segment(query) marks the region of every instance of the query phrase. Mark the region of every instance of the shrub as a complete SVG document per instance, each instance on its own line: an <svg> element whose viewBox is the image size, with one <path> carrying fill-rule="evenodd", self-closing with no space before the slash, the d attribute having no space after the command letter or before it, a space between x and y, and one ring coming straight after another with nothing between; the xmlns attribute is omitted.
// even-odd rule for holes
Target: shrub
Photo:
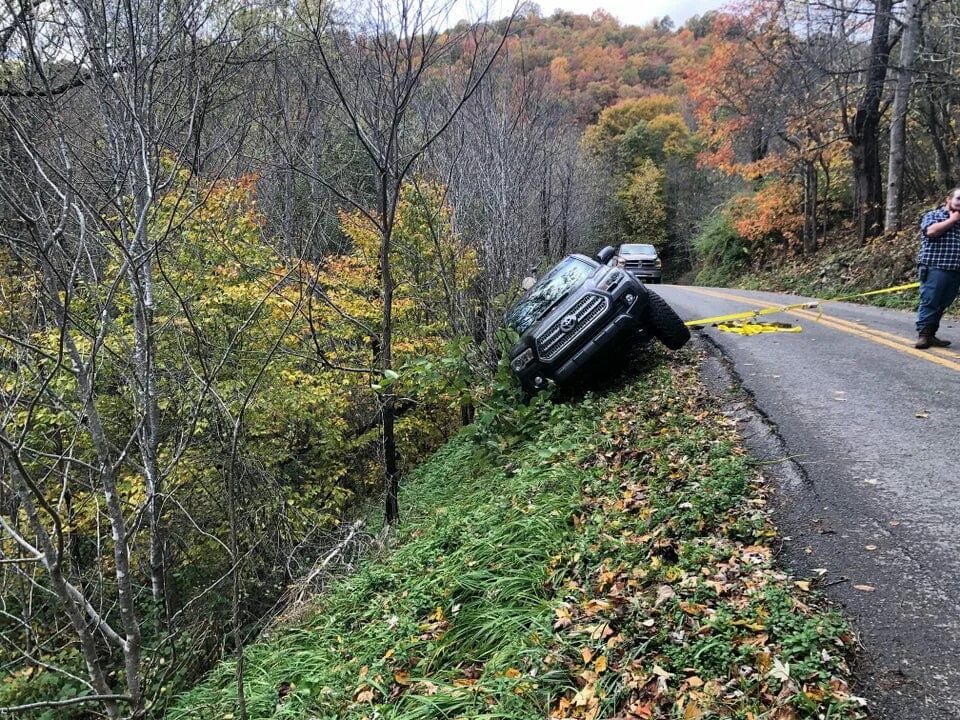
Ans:
<svg viewBox="0 0 960 720"><path fill-rule="evenodd" d="M721 211L712 216L693 242L702 263L702 267L696 279L697 284L725 286L735 276L745 269L749 254L743 238L736 232L728 216Z"/></svg>

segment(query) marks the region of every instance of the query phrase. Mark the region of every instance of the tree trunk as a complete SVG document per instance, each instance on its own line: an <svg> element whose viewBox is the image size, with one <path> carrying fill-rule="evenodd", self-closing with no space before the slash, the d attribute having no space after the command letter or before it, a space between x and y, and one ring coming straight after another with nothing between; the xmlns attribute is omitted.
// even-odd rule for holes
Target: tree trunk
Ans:
<svg viewBox="0 0 960 720"><path fill-rule="evenodd" d="M153 254L148 234L148 220L153 199L147 168L140 168L132 193L136 200L136 215L134 219L133 240L129 255L140 260L131 264L128 273L133 305L133 316L135 337L134 350L134 363L138 381L133 390L139 395L142 420L137 434L143 463L149 533L149 564L152 598L166 610L164 544L160 498L162 477L159 465L160 423L156 385L154 321Z"/></svg>
<svg viewBox="0 0 960 720"><path fill-rule="evenodd" d="M938 181L941 189L951 188L953 184L953 177L952 166L948 150L943 138L943 127L939 120L937 106L931 98L924 102L924 112L928 133L934 148Z"/></svg>
<svg viewBox="0 0 960 720"><path fill-rule="evenodd" d="M804 160L803 165L804 191L804 217L803 240L803 255L809 255L816 251L817 237L817 220L818 178L816 166L813 160Z"/></svg>
<svg viewBox="0 0 960 720"><path fill-rule="evenodd" d="M9 535L29 553L40 552L42 563L50 578L52 589L59 600L71 625L79 640L81 651L94 691L101 696L113 696L114 691L109 684L100 659L95 634L97 630L117 643L122 641L98 615L84 612L84 605L62 575L62 529L54 516L59 542L55 544L45 525L41 522L34 498L49 512L53 510L30 477L29 472L19 456L18 450L0 433L0 448L7 456L10 467L10 476L15 483L16 490L39 548L34 548L22 537L14 534L5 526ZM120 717L119 707L114 699L102 702L108 717L114 720Z"/></svg>
<svg viewBox="0 0 960 720"><path fill-rule="evenodd" d="M894 232L900 229L903 194L903 178L906 149L906 119L912 82L912 71L916 53L920 22L920 0L907 0L905 11L900 60L892 112L888 172L888 179L884 228L885 232Z"/></svg>
<svg viewBox="0 0 960 720"><path fill-rule="evenodd" d="M750 156L752 162L757 162L765 158L769 150L769 141L762 125L756 124L751 128L751 143Z"/></svg>
<svg viewBox="0 0 960 720"><path fill-rule="evenodd" d="M883 185L879 143L880 107L889 59L889 34L892 0L876 0L874 20L865 88L858 104L850 131L851 155L854 173L854 199L858 225L858 237L862 243L866 238L876 236L882 230Z"/></svg>
<svg viewBox="0 0 960 720"><path fill-rule="evenodd" d="M386 381L387 371L392 370L392 316L393 282L390 260L390 252L396 205L394 199L399 193L399 180L394 180L389 170L381 174L379 185L379 216L383 222L381 229L380 270L382 289L382 315L380 357L380 368ZM382 435L385 493L385 521L391 526L399 521L398 491L399 480L395 434L395 397L392 385L388 385L386 391L382 396ZM388 168L392 163L393 145L387 154Z"/></svg>
<svg viewBox="0 0 960 720"><path fill-rule="evenodd" d="M544 175L542 179L540 193L540 215L541 237L542 252L544 259L551 259L550 246L550 170L549 165L545 164L544 169Z"/></svg>

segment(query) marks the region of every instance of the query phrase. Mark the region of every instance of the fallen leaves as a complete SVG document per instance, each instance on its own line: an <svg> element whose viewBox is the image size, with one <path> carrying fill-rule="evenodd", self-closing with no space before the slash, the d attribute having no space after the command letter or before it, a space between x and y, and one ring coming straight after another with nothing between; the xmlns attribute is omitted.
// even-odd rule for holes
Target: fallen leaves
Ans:
<svg viewBox="0 0 960 720"><path fill-rule="evenodd" d="M403 671L395 671L393 674L394 681L399 685L404 686L410 686L410 676L409 672Z"/></svg>
<svg viewBox="0 0 960 720"><path fill-rule="evenodd" d="M794 579L776 567L771 546L776 534L767 518L771 487L742 457L735 422L721 418L689 374L674 379L685 390L657 391L609 407L600 420L603 430L576 459L583 501L549 512L565 522L565 544L547 548L538 562L545 576L543 599L551 603L537 622L525 622L521 633L531 639L523 654L490 656L486 665L476 664L478 655L444 664L464 636L459 625L476 617L476 595L456 589L406 605L421 608L415 620L390 615L395 605L385 608L378 623L396 645L396 652L380 650L345 693L357 703L356 716L402 714L400 705L437 694L436 707L443 707L446 696L497 712L499 702L537 702L550 718L577 720L742 717L746 720L795 720L820 714L841 720L855 720L858 706L844 681L844 643L837 628L821 621L813 594L817 571L808 579ZM511 511L533 518L538 511L532 495L520 493L506 499Z"/></svg>
<svg viewBox="0 0 960 720"><path fill-rule="evenodd" d="M676 594L673 589L673 588L668 585L661 585L658 589L656 599L653 606L658 607L664 603L671 599L676 598Z"/></svg>
<svg viewBox="0 0 960 720"><path fill-rule="evenodd" d="M783 630L804 620L770 622L765 596L774 588L787 598L786 609L776 610L815 622L814 598L812 580L791 578L775 566L770 541L777 535L766 519L769 490L761 477L750 479L742 497L726 507L708 498L715 470L708 459L711 445L705 442L702 456L688 439L693 430L665 420L667 413L680 420L673 397L645 410L658 418L655 425L631 407L604 415L604 450L591 457L588 465L599 474L597 484L587 486L582 511L576 513L578 534L601 525L605 530L566 558L564 601L553 608L557 647L573 646L565 657L578 686L556 700L550 711L550 718L592 719L601 715L619 720L676 717L686 720L731 715L755 719L797 720L793 699L828 707L836 718L856 718L856 710L847 711L849 692L806 677L795 677L797 647L783 648ZM835 644L811 650L825 668L845 668ZM599 689L616 687L619 682L628 694L611 706ZM696 402L684 401L686 410L696 408L697 424L710 422L710 416ZM718 432L734 435L737 423L727 421ZM617 564L619 557L646 558L643 562ZM592 561L597 569L580 570ZM706 662L710 656L729 659Z"/></svg>
<svg viewBox="0 0 960 720"><path fill-rule="evenodd" d="M790 667L789 663L782 662L779 658L774 658L772 666L768 673L768 677L779 680L784 683L790 682Z"/></svg>

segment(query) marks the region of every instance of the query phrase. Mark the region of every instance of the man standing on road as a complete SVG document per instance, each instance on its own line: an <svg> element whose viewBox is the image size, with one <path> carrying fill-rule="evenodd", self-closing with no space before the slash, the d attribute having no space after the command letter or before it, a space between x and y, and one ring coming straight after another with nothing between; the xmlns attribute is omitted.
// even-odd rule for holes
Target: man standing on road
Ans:
<svg viewBox="0 0 960 720"><path fill-rule="evenodd" d="M920 297L916 325L918 336L915 348L944 347L950 345L950 341L940 339L936 335L943 314L956 298L960 289L960 187L949 192L944 206L926 213L921 222L921 247L917 259L920 284Z"/></svg>

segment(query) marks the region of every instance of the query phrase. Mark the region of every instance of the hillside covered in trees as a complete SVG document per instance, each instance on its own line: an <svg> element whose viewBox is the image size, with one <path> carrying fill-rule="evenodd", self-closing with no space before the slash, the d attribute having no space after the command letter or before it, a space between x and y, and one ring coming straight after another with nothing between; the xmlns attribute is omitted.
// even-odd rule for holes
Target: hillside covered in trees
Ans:
<svg viewBox="0 0 960 720"><path fill-rule="evenodd" d="M0 23L0 708L18 708L25 718L162 716L174 696L228 655L243 678L243 649L281 611L320 587L338 563L349 565L362 540L382 542L404 513L401 480L495 397L513 391L499 362L505 338L499 325L523 277L572 252L639 239L662 248L667 275L723 283L773 260L828 252L838 231L855 237L858 247L913 223L903 205L937 199L960 175L956 101L960 97L958 3L894 0L752 1L675 25L667 19L642 27L623 26L605 12L544 16L533 5L505 18L446 23L450 7L418 1L292 4L256 0L89 2L88 0L8 3ZM365 519L382 514L386 531L372 539Z"/></svg>

